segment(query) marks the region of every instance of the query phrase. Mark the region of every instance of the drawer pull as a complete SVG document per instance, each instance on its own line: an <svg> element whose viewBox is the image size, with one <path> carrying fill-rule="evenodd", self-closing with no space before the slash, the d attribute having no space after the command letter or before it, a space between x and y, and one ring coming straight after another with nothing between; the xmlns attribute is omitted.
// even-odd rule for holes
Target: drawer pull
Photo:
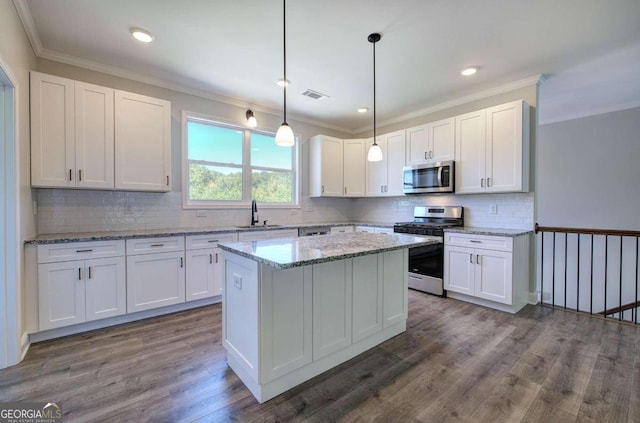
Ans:
<svg viewBox="0 0 640 423"><path fill-rule="evenodd" d="M94 250L92 249L82 249L80 250L76 250L76 253L80 253L91 252Z"/></svg>
<svg viewBox="0 0 640 423"><path fill-rule="evenodd" d="M209 243L213 243L218 242L220 241L216 239L217 240L208 240Z"/></svg>
<svg viewBox="0 0 640 423"><path fill-rule="evenodd" d="M470 242L475 243L482 243L482 241L478 240L470 240Z"/></svg>
<svg viewBox="0 0 640 423"><path fill-rule="evenodd" d="M164 246L164 244L151 244L151 247L160 247Z"/></svg>

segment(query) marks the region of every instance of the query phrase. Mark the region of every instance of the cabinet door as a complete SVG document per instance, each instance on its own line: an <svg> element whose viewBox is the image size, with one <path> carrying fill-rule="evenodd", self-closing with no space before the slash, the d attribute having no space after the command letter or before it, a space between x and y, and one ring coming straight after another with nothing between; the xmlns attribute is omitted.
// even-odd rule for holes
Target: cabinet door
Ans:
<svg viewBox="0 0 640 423"><path fill-rule="evenodd" d="M499 251L485 250L476 250L475 290L475 296L489 300L510 305L512 304L512 253Z"/></svg>
<svg viewBox="0 0 640 423"><path fill-rule="evenodd" d="M171 139L171 107L170 102L158 99L116 90L115 95L115 185L116 189L147 191L170 191Z"/></svg>
<svg viewBox="0 0 640 423"><path fill-rule="evenodd" d="M114 90L112 89L75 81L75 156L77 188L93 188L114 189Z"/></svg>
<svg viewBox="0 0 640 423"><path fill-rule="evenodd" d="M366 143L366 139L346 139L343 145L343 154L344 196L349 197L361 197L365 196L365 183Z"/></svg>
<svg viewBox="0 0 640 423"><path fill-rule="evenodd" d="M510 192L523 190L523 101L518 101L486 109L487 122L486 133L486 162L487 192Z"/></svg>
<svg viewBox="0 0 640 423"><path fill-rule="evenodd" d="M393 196L403 195L403 188L404 184L403 175L403 168L405 164L405 130L386 135L386 146L387 178L387 183L384 191L384 195Z"/></svg>
<svg viewBox="0 0 640 423"><path fill-rule="evenodd" d="M407 319L408 275L407 269L408 257L408 249L387 252L382 254L383 264L383 327L386 328Z"/></svg>
<svg viewBox="0 0 640 423"><path fill-rule="evenodd" d="M238 241L242 242L245 241L254 241L271 239L269 231L266 230L262 231L258 231L240 232L238 235Z"/></svg>
<svg viewBox="0 0 640 423"><path fill-rule="evenodd" d="M220 295L220 286L216 292L214 284L215 276L215 267L216 251L212 248L207 249L191 250L186 252L186 301L197 300L197 299L206 298L216 295Z"/></svg>
<svg viewBox="0 0 640 423"><path fill-rule="evenodd" d="M455 136L455 158L456 162L455 177L455 189L456 193L475 193L485 191L485 179L485 110L479 111L459 116L455 118L456 123Z"/></svg>
<svg viewBox="0 0 640 423"><path fill-rule="evenodd" d="M54 76L31 72L30 77L30 110L31 132L31 184L35 187L74 187L76 183L75 176L74 117L74 81Z"/></svg>
<svg viewBox="0 0 640 423"><path fill-rule="evenodd" d="M90 321L115 316L121 315L126 313L126 293L125 260L124 256L109 258L89 260L85 262L86 302L86 320Z"/></svg>
<svg viewBox="0 0 640 423"><path fill-rule="evenodd" d="M352 281L351 274L352 262L348 260L343 260L313 265L313 360L316 360L350 345L352 340L351 334L352 326Z"/></svg>
<svg viewBox="0 0 640 423"><path fill-rule="evenodd" d="M444 289L469 295L474 295L475 289L474 285L475 271L475 252L473 248L450 246L445 245L444 252Z"/></svg>
<svg viewBox="0 0 640 423"><path fill-rule="evenodd" d="M427 125L422 125L417 127L406 129L406 165L414 165L424 163L430 159L429 152L430 151L428 138Z"/></svg>
<svg viewBox="0 0 640 423"><path fill-rule="evenodd" d="M367 160L366 165L366 196L384 196L384 190L387 184L387 141L382 137L378 137L377 143L381 148L383 155L383 161L371 162ZM372 139L367 140L366 148L367 154L372 144Z"/></svg>
<svg viewBox="0 0 640 423"><path fill-rule="evenodd" d="M322 175L321 182L321 196L338 197L343 196L343 147L342 140L329 137L323 137L322 141L321 156L321 171Z"/></svg>
<svg viewBox="0 0 640 423"><path fill-rule="evenodd" d="M450 118L428 124L429 152L428 151L429 162L438 162L451 160L455 160L455 122L454 118Z"/></svg>
<svg viewBox="0 0 640 423"><path fill-rule="evenodd" d="M214 251L214 262L213 291L213 295L223 295L224 277L224 262L222 258L222 254L223 250L217 247L213 249Z"/></svg>
<svg viewBox="0 0 640 423"><path fill-rule="evenodd" d="M352 318L353 328L352 330L354 343L378 332L382 329L382 312L383 308L382 301L383 296L382 285L382 255L378 254L373 254L364 256L353 258L353 303Z"/></svg>
<svg viewBox="0 0 640 423"><path fill-rule="evenodd" d="M131 256L127 256L127 313L151 309L173 304L185 302L185 274L183 253L172 252Z"/></svg>
<svg viewBox="0 0 640 423"><path fill-rule="evenodd" d="M85 322L85 293L84 270L84 261L70 261L64 262L40 264L38 268L39 321L39 331Z"/></svg>

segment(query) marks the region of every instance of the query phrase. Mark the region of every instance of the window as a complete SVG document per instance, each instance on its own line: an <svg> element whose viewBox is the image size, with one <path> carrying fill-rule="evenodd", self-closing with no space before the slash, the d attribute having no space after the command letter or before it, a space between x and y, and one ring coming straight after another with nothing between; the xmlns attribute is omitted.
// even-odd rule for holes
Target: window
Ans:
<svg viewBox="0 0 640 423"><path fill-rule="evenodd" d="M280 147L275 145L274 140L275 134L257 131L216 122L204 117L183 113L184 155L183 165L185 170L183 180L184 202L185 208L201 208L221 206L247 205L253 198L264 205L287 207L296 206L298 197L297 188L297 147Z"/></svg>

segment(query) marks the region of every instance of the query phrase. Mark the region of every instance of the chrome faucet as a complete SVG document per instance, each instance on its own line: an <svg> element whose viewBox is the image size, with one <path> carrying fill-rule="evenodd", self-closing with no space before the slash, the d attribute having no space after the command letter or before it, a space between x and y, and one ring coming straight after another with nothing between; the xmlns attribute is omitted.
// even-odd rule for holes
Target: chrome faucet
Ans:
<svg viewBox="0 0 640 423"><path fill-rule="evenodd" d="M258 216L257 213L258 209L257 208L257 203L255 199L252 200L251 209L251 226L255 226L255 224L259 222Z"/></svg>

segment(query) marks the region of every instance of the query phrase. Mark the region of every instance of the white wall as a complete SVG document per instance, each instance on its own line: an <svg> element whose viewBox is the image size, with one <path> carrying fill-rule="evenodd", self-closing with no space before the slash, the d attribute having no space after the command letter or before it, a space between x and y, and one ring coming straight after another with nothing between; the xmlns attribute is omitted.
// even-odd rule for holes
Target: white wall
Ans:
<svg viewBox="0 0 640 423"><path fill-rule="evenodd" d="M640 230L640 141L640 107L621 111L540 126L539 130L537 211L539 225L584 228Z"/></svg>
<svg viewBox="0 0 640 423"><path fill-rule="evenodd" d="M10 333L16 332L22 338L24 314L34 311L24 310L22 305L24 281L24 257L22 245L23 240L32 237L35 233L35 221L32 214L31 205L32 192L30 187L29 130L29 92L28 71L35 66L35 57L14 6L11 1L3 0L0 4L0 59L6 72L14 77L16 82L15 99L17 121L16 128L15 150L17 155L17 189L19 201L15 205L18 218L17 226L19 242L8 241L9 248L14 248L18 258L16 280L0 281L0 289L4 289L15 294L7 301L15 301L11 305L16 315L17 325ZM11 365L21 357L11 357ZM3 332L0 336L7 336ZM0 306L4 308L5 303Z"/></svg>

